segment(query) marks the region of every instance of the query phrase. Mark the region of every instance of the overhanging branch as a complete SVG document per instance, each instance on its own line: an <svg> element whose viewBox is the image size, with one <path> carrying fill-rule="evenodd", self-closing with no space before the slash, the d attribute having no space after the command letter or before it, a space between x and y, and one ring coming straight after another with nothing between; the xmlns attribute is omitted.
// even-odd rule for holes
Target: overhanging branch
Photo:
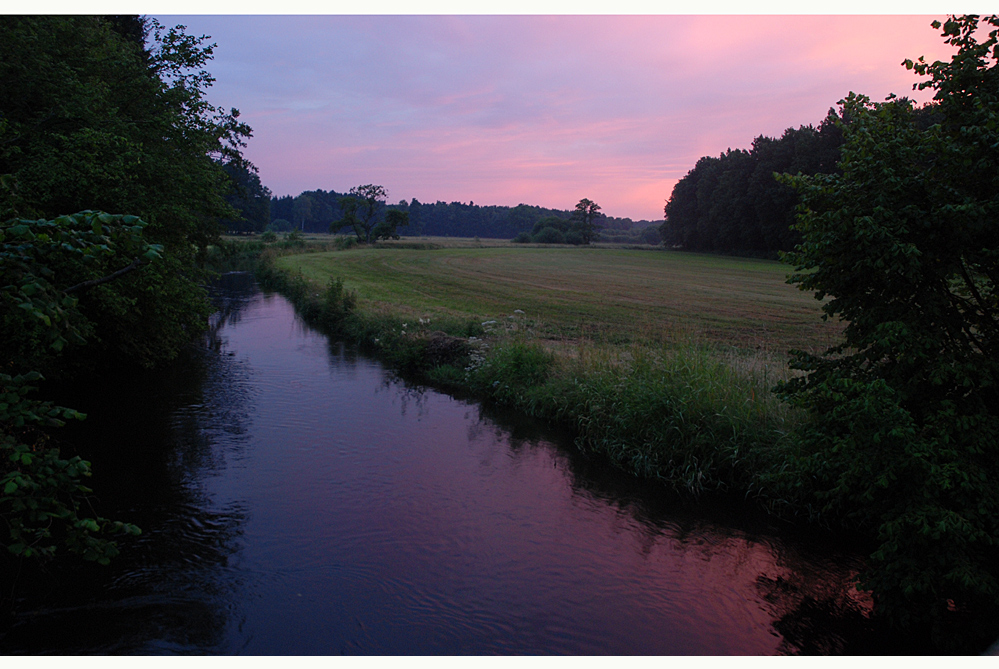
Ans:
<svg viewBox="0 0 999 669"><path fill-rule="evenodd" d="M85 281L70 287L62 291L68 294L74 292L88 289L114 280L148 263L141 262L140 258L136 257L128 266L101 278Z"/></svg>

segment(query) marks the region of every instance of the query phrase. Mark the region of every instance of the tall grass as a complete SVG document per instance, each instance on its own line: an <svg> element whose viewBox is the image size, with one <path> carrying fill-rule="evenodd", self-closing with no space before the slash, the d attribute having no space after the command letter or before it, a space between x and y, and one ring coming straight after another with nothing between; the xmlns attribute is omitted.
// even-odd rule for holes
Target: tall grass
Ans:
<svg viewBox="0 0 999 669"><path fill-rule="evenodd" d="M656 351L643 347L632 347L626 357L593 347L572 358L557 357L536 344L513 341L498 345L470 377L470 385L488 399L520 409L526 413L572 427L580 450L603 454L622 469L643 477L653 478L696 495L708 491L758 492L757 475L762 469L779 465L781 446L798 416L774 396L759 376L734 368L708 348L682 347Z"/></svg>

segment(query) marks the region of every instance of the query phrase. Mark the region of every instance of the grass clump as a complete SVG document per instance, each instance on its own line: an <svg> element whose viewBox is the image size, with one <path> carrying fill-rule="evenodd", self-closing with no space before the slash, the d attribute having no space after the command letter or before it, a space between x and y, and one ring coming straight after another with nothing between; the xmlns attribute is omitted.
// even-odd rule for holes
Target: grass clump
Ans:
<svg viewBox="0 0 999 669"><path fill-rule="evenodd" d="M660 480L674 488L697 495L709 491L758 491L757 473L774 463L793 420L789 410L757 379L737 372L707 349L679 348L657 354L634 346L624 360L601 349L584 351L574 359L559 358L539 346L518 342L501 345L469 375L470 385L490 400L522 410L532 416L558 422L575 430L577 446L585 452L599 453L621 468L639 476Z"/></svg>
<svg viewBox="0 0 999 669"><path fill-rule="evenodd" d="M293 303L300 314L307 322L332 334L341 332L357 305L357 292L346 290L341 277L330 277L325 287L321 291L300 275L292 275L274 270L271 264L265 260L258 268L257 275L263 285L281 292Z"/></svg>

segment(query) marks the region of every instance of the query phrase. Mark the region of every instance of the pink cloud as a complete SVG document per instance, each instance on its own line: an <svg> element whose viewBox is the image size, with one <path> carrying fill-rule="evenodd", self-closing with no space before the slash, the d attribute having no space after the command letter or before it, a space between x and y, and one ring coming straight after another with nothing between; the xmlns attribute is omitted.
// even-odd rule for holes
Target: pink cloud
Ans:
<svg viewBox="0 0 999 669"><path fill-rule="evenodd" d="M393 197L514 205L523 202L570 209L584 195L599 202L607 214L658 220L673 184L703 155L716 155L729 148L748 148L756 135L780 135L785 128L820 122L828 109L853 89L879 100L892 92L925 102L930 94L910 91L916 78L899 65L905 57L944 58L947 48L929 24L933 17L889 16L820 16L432 17L197 17L163 21L186 23L192 33L209 33L218 46L211 70L218 80L210 96L219 104L238 107L256 132L246 153L276 195L316 188L344 191L359 183L383 183Z"/></svg>

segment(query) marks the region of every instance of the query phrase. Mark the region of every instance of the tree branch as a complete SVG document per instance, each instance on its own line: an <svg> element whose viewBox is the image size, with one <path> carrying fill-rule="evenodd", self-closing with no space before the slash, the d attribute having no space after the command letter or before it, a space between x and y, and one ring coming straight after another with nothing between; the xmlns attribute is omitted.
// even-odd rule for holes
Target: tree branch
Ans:
<svg viewBox="0 0 999 669"><path fill-rule="evenodd" d="M85 281L65 289L63 292L69 294L77 291L84 290L112 281L148 263L142 262L137 256L128 266L101 278Z"/></svg>

